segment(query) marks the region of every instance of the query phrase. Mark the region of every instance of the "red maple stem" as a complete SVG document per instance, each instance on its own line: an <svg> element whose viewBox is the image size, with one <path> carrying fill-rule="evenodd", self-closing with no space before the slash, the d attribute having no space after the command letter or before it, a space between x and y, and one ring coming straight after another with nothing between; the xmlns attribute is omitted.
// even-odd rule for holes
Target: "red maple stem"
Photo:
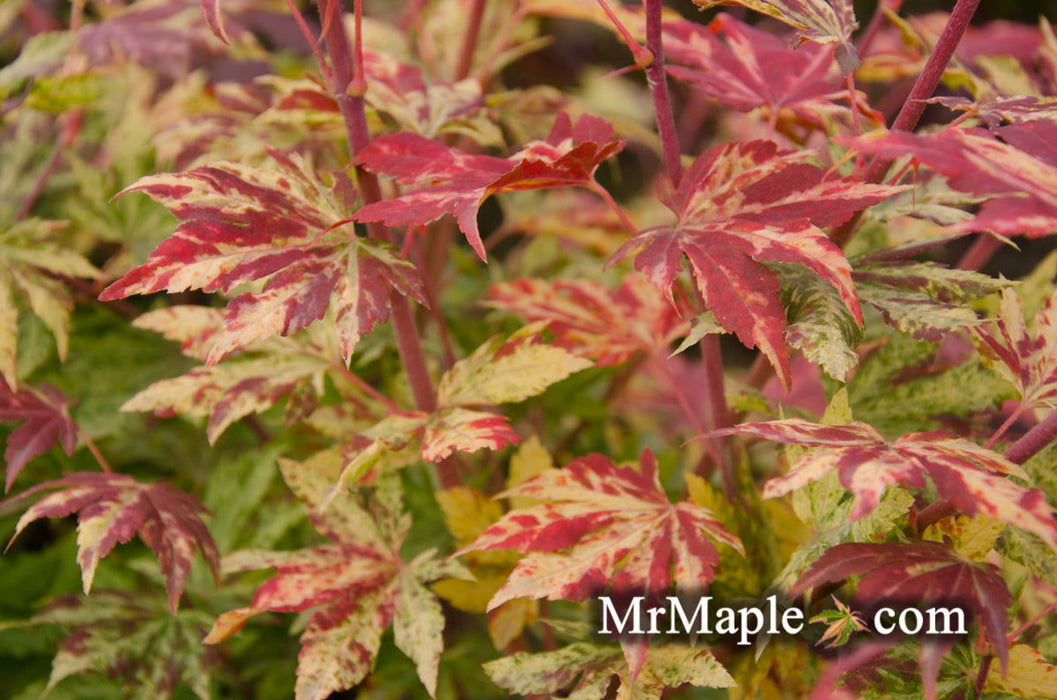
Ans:
<svg viewBox="0 0 1057 700"><path fill-rule="evenodd" d="M592 180L587 189L598 195L617 217L628 232L633 236L638 232L638 229L608 191L603 186Z"/></svg>
<svg viewBox="0 0 1057 700"><path fill-rule="evenodd" d="M339 362L334 365L342 375L348 379L351 383L365 393L384 405L390 410L398 410L398 405L391 399L380 392L363 379L354 373L346 366L344 362Z"/></svg>
<svg viewBox="0 0 1057 700"><path fill-rule="evenodd" d="M984 447L990 449L998 440L1021 416L1025 410L1025 403L1018 406L993 434L984 445Z"/></svg>
<svg viewBox="0 0 1057 700"><path fill-rule="evenodd" d="M668 177L674 187L678 187L682 173L681 155L676 124L672 109L666 76L664 61L662 31L662 0L643 0L646 18L646 49L650 52L652 60L644 67L653 100L658 130L661 139L663 156Z"/></svg>
<svg viewBox="0 0 1057 700"><path fill-rule="evenodd" d="M956 269L979 271L993 256L1000 248L1003 242L999 239L993 236L985 234L980 234L977 238L959 261Z"/></svg>
<svg viewBox="0 0 1057 700"><path fill-rule="evenodd" d="M982 697L985 684L989 673L993 658L993 654L988 654L982 658L981 663L974 686L974 698L978 698Z"/></svg>
<svg viewBox="0 0 1057 700"><path fill-rule="evenodd" d="M646 49L639 45L637 41L630 32L613 11L605 0L595 0L606 15L617 31L621 36L625 44L632 53L636 64L643 67L647 66L653 59L652 54Z"/></svg>
<svg viewBox="0 0 1057 700"><path fill-rule="evenodd" d="M912 131L916 126L926 106L925 100L931 97L939 83L981 0L958 0L934 48L891 127L891 131ZM880 183L892 160L881 156L874 156L863 176L864 181L870 183ZM833 230L829 238L842 249L853 236L861 217L857 215L846 223Z"/></svg>
<svg viewBox="0 0 1057 700"><path fill-rule="evenodd" d="M307 41L324 77L327 84L332 84L333 80L333 75L331 69L324 56L317 40L310 29L303 15L294 2L294 0L285 0L287 7L290 11L300 31Z"/></svg>
<svg viewBox="0 0 1057 700"><path fill-rule="evenodd" d="M469 75L477 45L478 38L486 5L486 0L473 0L463 39L461 50L455 72L455 80L462 80Z"/></svg>
<svg viewBox="0 0 1057 700"><path fill-rule="evenodd" d="M354 52L350 45L344 22L339 19L324 23L323 40L333 66L333 82L331 88L342 115L353 159L370 141L364 97L367 88L361 46L362 0L355 0L355 20L357 47ZM395 290L390 293L391 316L399 354L419 410L432 411L436 404L436 398L419 338L419 333L408 300ZM376 175L358 166L356 172L361 197L366 204L381 201L381 192ZM368 232L373 239L393 242L389 231L379 222L367 223ZM340 13L340 6L333 7L340 0L321 0L321 11L324 16L331 16L331 12Z"/></svg>
<svg viewBox="0 0 1057 700"><path fill-rule="evenodd" d="M1016 464L1022 464L1053 442L1057 435L1057 410L1050 413L1047 417L1011 446L1003 453L1006 458ZM930 525L938 521L956 514L958 511L949 501L944 499L931 504L919 512L917 520L916 532L921 533Z"/></svg>
<svg viewBox="0 0 1057 700"><path fill-rule="evenodd" d="M883 25L885 17L885 10L889 10L897 13L904 0L881 0L877 5L873 14L865 30L858 40L856 45L856 49L860 57L865 57L868 53L875 38Z"/></svg>
<svg viewBox="0 0 1057 700"><path fill-rule="evenodd" d="M1046 418L1006 450L1004 454L1006 458L1015 463L1022 464L1050 444L1057 436L1057 409L1049 414Z"/></svg>
<svg viewBox="0 0 1057 700"><path fill-rule="evenodd" d="M102 454L98 447L90 437L79 428L76 431L78 436L87 448L104 473L114 473L108 462Z"/></svg>

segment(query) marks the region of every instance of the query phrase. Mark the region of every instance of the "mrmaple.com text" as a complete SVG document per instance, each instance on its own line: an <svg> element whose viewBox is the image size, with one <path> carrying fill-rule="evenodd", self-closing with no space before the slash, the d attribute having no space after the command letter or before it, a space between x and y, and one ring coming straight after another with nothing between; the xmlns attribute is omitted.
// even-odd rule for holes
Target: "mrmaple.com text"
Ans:
<svg viewBox="0 0 1057 700"><path fill-rule="evenodd" d="M803 633L807 618L801 608L780 606L777 595L769 595L757 606L728 606L715 602L711 595L698 598L691 614L687 615L686 600L675 596L665 596L665 604L648 606L646 596L636 596L627 601L616 601L610 596L597 597L600 621L596 631L601 635L695 635L737 637L737 644L743 646L750 644L757 634L794 636ZM965 610L959 607L932 606L921 610L910 607L900 610L887 606L878 608L872 617L871 629L881 635L963 635L967 633Z"/></svg>

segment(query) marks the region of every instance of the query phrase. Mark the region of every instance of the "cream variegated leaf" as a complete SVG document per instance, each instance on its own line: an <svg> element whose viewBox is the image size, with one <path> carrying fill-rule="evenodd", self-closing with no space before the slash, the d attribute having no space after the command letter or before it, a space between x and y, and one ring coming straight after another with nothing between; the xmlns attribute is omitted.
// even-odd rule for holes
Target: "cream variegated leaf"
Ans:
<svg viewBox="0 0 1057 700"><path fill-rule="evenodd" d="M142 191L169 209L181 221L176 231L151 254L147 263L133 269L104 290L100 297L103 301L162 291L173 293L191 289L226 293L248 283L263 282L261 290L241 293L228 302L222 330L213 341L207 360L210 365L254 341L277 335L289 335L324 317L329 309L333 310L343 356L347 361L360 338L389 317L389 294L395 291L425 304L417 269L388 244L356 236L336 187L328 188L303 158L270 151L274 166L256 166L224 161L181 173L147 176L122 192Z"/></svg>
<svg viewBox="0 0 1057 700"><path fill-rule="evenodd" d="M707 649L689 647L677 644L651 645L646 652L641 670L636 674L631 673L620 648L584 642L578 642L557 650L533 654L524 652L486 663L484 667L492 681L504 689L524 695L552 695L571 689L569 698L605 697L615 676L620 679L616 697L640 700L660 700L666 688L678 687L684 684L707 688L731 688L736 686L736 681Z"/></svg>
<svg viewBox="0 0 1057 700"><path fill-rule="evenodd" d="M546 322L538 322L525 327L506 339L496 337L482 345L468 357L458 362L443 377L438 387L438 403L442 406L490 405L519 402L543 392L546 388L576 372L591 366L591 362L555 345L546 345L541 342L540 333L546 326Z"/></svg>
<svg viewBox="0 0 1057 700"><path fill-rule="evenodd" d="M1023 469L999 454L965 439L943 432L911 433L890 442L871 426L857 421L838 426L819 425L798 418L761 423L747 423L709 433L705 437L744 434L778 442L816 448L800 457L786 475L769 480L762 491L765 498L779 497L817 480L832 471L837 472L843 485L856 496L850 516L854 521L875 510L887 485L898 483L922 489L928 476L940 495L948 499L964 514L970 516L981 513L1036 534L1057 550L1057 522L1041 490L1024 488L1008 477L1028 478Z"/></svg>
<svg viewBox="0 0 1057 700"><path fill-rule="evenodd" d="M459 552L512 548L529 554L519 561L507 582L489 602L489 610L515 597L582 600L596 592L599 585L610 585L620 590L641 590L655 593L673 589L701 590L712 580L718 556L713 540L742 550L740 540L724 528L707 509L689 502L671 503L660 487L655 457L648 450L643 452L639 465L617 466L597 453L574 461L563 469L547 470L502 494L506 496L531 497L547 502L511 511Z"/></svg>
<svg viewBox="0 0 1057 700"><path fill-rule="evenodd" d="M462 565L437 559L434 551L427 551L408 564L401 559L400 549L411 522L403 510L399 484L390 479L381 482L369 504L309 465L284 459L280 464L285 480L309 511L309 520L331 542L291 552L245 551L226 556L223 569L228 572L272 567L277 574L259 586L249 606L222 614L204 641L215 645L238 632L248 619L264 611L297 612L312 610L301 638L296 694L297 700L320 700L359 684L374 667L383 632L393 624L397 646L415 662L419 677L431 695L435 692L444 621L438 602L422 584L439 577L468 575ZM327 508L318 507L327 500Z"/></svg>
<svg viewBox="0 0 1057 700"><path fill-rule="evenodd" d="M858 26L851 0L693 0L699 8L706 9L720 5L739 5L768 16L793 27L800 32L801 40L837 45L837 59L846 75L858 66L858 57L851 39L851 34Z"/></svg>
<svg viewBox="0 0 1057 700"><path fill-rule="evenodd" d="M974 329L974 339L979 350L989 365L1021 394L1023 409L1057 405L1057 295L1051 295L1035 318L1033 328L1029 330L1019 297L1015 291L1007 289L1003 291L999 315L993 325Z"/></svg>
<svg viewBox="0 0 1057 700"><path fill-rule="evenodd" d="M86 259L66 246L58 245L55 239L58 233L66 227L65 222L29 218L9 225L0 225L0 375L12 388L19 388L16 363L19 307L36 315L53 334L61 360L66 356L69 332L69 319L73 306L73 296L67 286L56 276L94 278L99 272Z"/></svg>
<svg viewBox="0 0 1057 700"><path fill-rule="evenodd" d="M48 493L29 508L19 520L12 541L32 522L41 518L63 517L76 513L78 517L78 561L82 570L82 580L85 593L90 591L98 563L119 543L127 542L137 535L147 544L155 555L166 578L166 588L170 609L175 612L186 582L196 550L200 551L215 577L219 571L218 551L201 518L209 512L190 495L162 484L143 484L128 476L110 473L73 472L60 479L40 484L5 502L10 503L21 501L51 489L62 489Z"/></svg>

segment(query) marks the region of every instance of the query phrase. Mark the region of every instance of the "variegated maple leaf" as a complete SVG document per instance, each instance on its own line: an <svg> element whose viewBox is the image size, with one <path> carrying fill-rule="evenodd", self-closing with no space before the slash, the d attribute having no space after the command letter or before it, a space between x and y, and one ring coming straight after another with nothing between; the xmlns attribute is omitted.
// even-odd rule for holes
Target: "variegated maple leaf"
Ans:
<svg viewBox="0 0 1057 700"><path fill-rule="evenodd" d="M323 545L290 552L243 551L224 558L225 573L273 567L278 573L258 588L250 606L225 613L218 618L204 642L217 643L236 633L250 617L265 611L298 612L313 609L301 640L295 697L299 700L320 700L359 684L373 667L384 632L393 625L395 644L415 663L420 679L432 696L435 692L439 658L442 652L444 619L439 603L424 583L445 576L469 577L461 565L436 559L434 550L425 551L407 564L401 559L400 548L412 524L409 515L403 512L398 480L381 481L368 510L358 498L306 465L283 459L280 464L285 480L309 511L310 522L331 541Z"/></svg>
<svg viewBox="0 0 1057 700"><path fill-rule="evenodd" d="M800 33L801 42L806 41L837 45L837 59L846 75L858 66L858 57L850 35L858 26L851 0L694 0L695 4L702 10L721 5L738 5L768 16L793 27Z"/></svg>
<svg viewBox="0 0 1057 700"><path fill-rule="evenodd" d="M89 597L73 595L58 597L34 617L18 626L43 624L60 625L69 630L52 662L52 669L44 694L69 677L86 672L102 673L121 682L130 697L164 700L174 696L187 697L179 691L183 685L201 700L210 700L212 680L221 660L212 648L203 647L200 641L212 621L208 613L193 609L169 611L163 597L140 591L116 591L102 590Z"/></svg>
<svg viewBox="0 0 1057 700"><path fill-rule="evenodd" d="M857 612L833 596L832 598L837 610L826 610L812 617L808 622L818 624L826 624L826 631L817 642L815 646L828 642L825 646L831 648L846 644L855 632L868 629Z"/></svg>
<svg viewBox="0 0 1057 700"><path fill-rule="evenodd" d="M478 209L487 197L496 193L579 185L593 187L595 171L601 163L622 150L624 143L615 139L612 127L598 116L582 115L574 125L563 111L558 116L547 139L530 142L517 153L507 158L467 154L416 134L401 133L378 136L357 155L357 163L373 171L393 176L398 184L410 187L411 191L392 199L365 205L354 216L361 222L381 221L390 226L424 225L448 214L454 215L467 240L483 261L486 257L476 219Z"/></svg>
<svg viewBox="0 0 1057 700"><path fill-rule="evenodd" d="M810 45L792 49L782 38L754 28L727 14L720 14L707 27L696 22L674 21L665 23L666 70L671 76L689 83L724 105L743 112L761 108L772 123L792 121L824 129L838 117L850 121L852 114L848 101L848 91L831 73L834 61L829 47ZM882 124L880 116L870 107L864 94L856 90L854 110Z"/></svg>
<svg viewBox="0 0 1057 700"><path fill-rule="evenodd" d="M1020 123L1041 120L1054 120L1057 116L1057 99L1022 95L1010 96L999 95L976 103L966 98L946 96L930 98L927 102L942 105L954 111L965 112L978 118L983 124L992 129L998 128L1002 123Z"/></svg>
<svg viewBox="0 0 1057 700"><path fill-rule="evenodd" d="M887 485L897 483L923 489L926 475L930 478L940 496L949 500L964 514L970 516L980 513L1037 534L1057 550L1057 521L1041 490L1021 487L1008 477L1029 478L1022 468L997 453L945 432L911 433L889 442L873 426L857 421L838 426L815 424L798 418L760 423L747 423L709 433L705 437L746 434L777 442L816 448L801 456L787 474L772 479L764 485L764 498L779 497L819 479L835 469L843 486L854 493L855 501L849 517L856 520L875 510Z"/></svg>
<svg viewBox="0 0 1057 700"><path fill-rule="evenodd" d="M850 218L857 211L876 203L902 189L861 183L850 178L825 179L825 171L806 162L811 156L808 152L780 152L774 142L760 140L720 145L702 154L686 172L678 188L666 197L665 205L678 217L675 224L641 231L619 249L610 262L635 254L635 267L670 297L684 255L689 261L697 287L705 303L725 329L735 333L744 345L761 349L785 384L790 382L789 358L783 335L786 319L779 295L779 279L763 262L802 264L832 285L858 324L862 319L847 259L819 227L834 226Z"/></svg>
<svg viewBox="0 0 1057 700"><path fill-rule="evenodd" d="M160 416L208 417L207 436L212 444L231 424L248 415L265 411L287 396L308 388L317 397L324 393L324 376L333 366L337 351L334 341L328 342L325 332L310 332L309 337L302 339L266 338L247 347L255 353L251 358L230 359L219 364L197 367L180 376L157 381L128 400L121 407L121 411L151 411ZM184 354L203 361L208 358L213 344L224 333L224 313L218 309L187 305L159 309L140 316L132 324L137 327L156 331L179 343Z"/></svg>
<svg viewBox="0 0 1057 700"><path fill-rule="evenodd" d="M897 158L909 155L946 177L950 186L960 191L991 197L981 205L976 217L951 225L950 229L956 231L988 231L1002 235L1046 236L1057 232L1057 123L1045 119L998 128L993 133L983 129L949 128L935 134L921 135L904 132L891 132L880 138L865 138L841 141L862 152L879 154L887 158Z"/></svg>
<svg viewBox="0 0 1057 700"><path fill-rule="evenodd" d="M1010 282L967 270L948 269L933 262L889 261L880 260L871 263L854 265L853 276L860 301L878 309L889 325L918 339L931 342L940 342L948 330L977 326L981 321L968 303L1008 287Z"/></svg>
<svg viewBox="0 0 1057 700"><path fill-rule="evenodd" d="M1019 392L1022 398L1019 412L1043 406L1057 406L1057 295L1051 295L1035 318L1033 331L1027 326L1019 296L1011 289L1003 290L999 314L993 325L974 329L974 339L978 349L991 367Z"/></svg>
<svg viewBox="0 0 1057 700"><path fill-rule="evenodd" d="M417 270L388 244L357 237L341 204L301 158L270 151L275 167L253 166L226 161L180 173L147 176L119 194L140 190L168 208L181 222L174 234L151 253L149 262L132 270L104 290L99 299L106 300L161 291L172 293L192 289L227 292L249 282L266 281L260 292L244 292L228 302L223 331L215 338L206 363L211 364L254 341L277 334L290 335L333 311L343 356L347 361L360 337L389 318L389 294L393 290L426 304Z"/></svg>
<svg viewBox="0 0 1057 700"><path fill-rule="evenodd" d="M12 543L28 524L40 518L78 515L78 562L81 568L84 593L90 591L97 565L117 544L127 542L137 534L152 550L166 579L166 588L170 610L176 611L196 550L200 551L215 578L219 569L218 553L213 540L201 519L208 512L196 499L181 491L159 483L143 484L124 474L73 472L60 479L40 484L6 501L2 505L21 501L51 489L63 489L46 495L29 508L18 521Z"/></svg>
<svg viewBox="0 0 1057 700"><path fill-rule="evenodd" d="M364 434L368 437L396 445L414 439L421 440L420 450L424 460L439 461L455 451L473 452L483 448L495 450L507 444L517 444L520 438L510 426L506 417L479 409L505 403L516 403L541 393L553 384L592 365L590 361L575 355L560 347L544 344L539 337L546 323L533 323L504 339L501 335L491 338L445 373L438 385L436 411L395 412Z"/></svg>
<svg viewBox="0 0 1057 700"><path fill-rule="evenodd" d="M646 653L645 660L639 673L631 674L619 648L583 642L578 642L557 650L538 653L519 653L484 664L485 671L497 686L522 695L549 695L553 697L588 698L607 697L615 675L619 677L620 685L615 697L648 700L660 700L666 688L676 688L686 684L698 687L731 688L737 684L709 650L672 644L651 646Z"/></svg>
<svg viewBox="0 0 1057 700"><path fill-rule="evenodd" d="M516 549L529 555L520 560L508 580L489 602L489 610L515 597L582 601L606 587L621 591L648 591L654 594L672 589L701 591L712 581L719 556L712 539L742 551L741 541L720 524L708 509L689 502L671 504L660 485L655 456L645 449L637 466L619 466L597 453L576 460L562 469L548 470L505 492L499 496L532 497L549 502L511 511L456 554L477 550Z"/></svg>
<svg viewBox="0 0 1057 700"><path fill-rule="evenodd" d="M980 625L980 629L994 649L1003 666L1008 663L1007 616L1012 597L997 567L989 563L970 561L946 546L938 543L918 540L911 542L883 543L843 543L830 547L796 582L789 593L794 596L827 583L841 582L852 576L860 577L855 596L856 608L875 610L886 602L897 601L904 607L910 602L924 604L945 602L970 607ZM937 660L932 677L933 682L939 668Z"/></svg>
<svg viewBox="0 0 1057 700"><path fill-rule="evenodd" d="M71 401L54 387L43 385L33 389L24 387L15 392L0 376L0 421L25 421L8 435L4 456L6 467L5 491L9 490L14 480L28 462L35 457L48 451L57 441L68 455L72 455L77 443L77 429L68 411Z"/></svg>
<svg viewBox="0 0 1057 700"><path fill-rule="evenodd" d="M503 141L499 127L487 117L481 83L475 79L467 79L451 83L438 83L427 84L420 69L385 53L369 50L364 50L364 68L370 87L365 96L367 106L383 114L402 128L429 138L435 138L447 134L468 136L484 146L500 146Z"/></svg>
<svg viewBox="0 0 1057 700"><path fill-rule="evenodd" d="M553 345L594 361L597 366L619 365L625 362L636 352L651 354L666 352L673 341L690 332L690 324L680 316L678 311L639 275L629 275L615 292L596 282L587 280L556 280L552 282L529 278L494 285L491 289L489 306L516 313L529 322L546 322L548 331L555 335Z"/></svg>
<svg viewBox="0 0 1057 700"><path fill-rule="evenodd" d="M55 234L66 226L65 222L51 221L31 218L9 224L0 222L0 328L0 376L11 388L18 389L16 366L19 308L23 307L41 319L54 336L60 359L65 359L69 333L69 320L73 305L73 297L59 276L93 278L99 273L84 257L68 248L55 243Z"/></svg>

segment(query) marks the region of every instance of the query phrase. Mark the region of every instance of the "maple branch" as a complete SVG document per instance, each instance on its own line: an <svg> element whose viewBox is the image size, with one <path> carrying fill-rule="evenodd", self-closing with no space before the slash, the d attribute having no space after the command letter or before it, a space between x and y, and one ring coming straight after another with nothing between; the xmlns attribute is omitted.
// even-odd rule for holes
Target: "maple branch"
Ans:
<svg viewBox="0 0 1057 700"><path fill-rule="evenodd" d="M342 115L353 160L358 153L370 143L370 136L367 124L364 95L367 87L363 69L363 57L361 45L362 0L356 0L355 19L357 46L355 54L350 46L344 23L340 19L324 21L323 39L333 64L334 83L331 87ZM435 395L422 350L416 325L407 299L395 289L390 292L391 315L399 353L418 408L424 411L432 411L436 402ZM376 176L362 167L355 166L357 181L362 199L367 204L381 201L381 190ZM380 222L369 222L366 229L373 239L393 242L389 232ZM331 17L339 0L326 0L324 15Z"/></svg>
<svg viewBox="0 0 1057 700"><path fill-rule="evenodd" d="M912 131L916 126L926 106L925 100L932 96L968 26L981 0L958 0L934 48L891 127L891 131ZM880 183L892 160L879 155L873 158L863 176L865 182L875 184ZM842 249L851 238L861 218L861 212L850 220L832 231L829 238Z"/></svg>
<svg viewBox="0 0 1057 700"><path fill-rule="evenodd" d="M473 0L460 54L457 63L454 77L456 81L462 80L469 75L486 4L486 0Z"/></svg>
<svg viewBox="0 0 1057 700"><path fill-rule="evenodd" d="M981 661L980 668L974 686L974 698L978 698L982 697L983 690L987 679L993 658L993 654L987 654Z"/></svg>
<svg viewBox="0 0 1057 700"><path fill-rule="evenodd" d="M1003 454L1008 460L1017 464L1023 464L1040 451L1049 445L1057 436L1057 410L1050 413L1046 418L1006 450ZM935 502L920 511L918 515L916 531L920 534L930 525L959 512L949 500L944 499Z"/></svg>
<svg viewBox="0 0 1057 700"><path fill-rule="evenodd" d="M1057 435L1057 410L1050 413L1047 417L1005 451L1004 456L1011 461L1021 465L1051 443Z"/></svg>
<svg viewBox="0 0 1057 700"><path fill-rule="evenodd" d="M644 66L654 105L658 130L661 138L663 154L668 177L674 187L678 187L682 174L681 151L667 83L664 62L662 32L662 0L643 0L646 17L646 49L652 55L652 60Z"/></svg>
<svg viewBox="0 0 1057 700"><path fill-rule="evenodd" d="M419 410L432 413L436 407L436 397L428 371L414 319L410 307L402 295L394 290L389 297L392 307L392 319L399 352L402 359L415 402Z"/></svg>

